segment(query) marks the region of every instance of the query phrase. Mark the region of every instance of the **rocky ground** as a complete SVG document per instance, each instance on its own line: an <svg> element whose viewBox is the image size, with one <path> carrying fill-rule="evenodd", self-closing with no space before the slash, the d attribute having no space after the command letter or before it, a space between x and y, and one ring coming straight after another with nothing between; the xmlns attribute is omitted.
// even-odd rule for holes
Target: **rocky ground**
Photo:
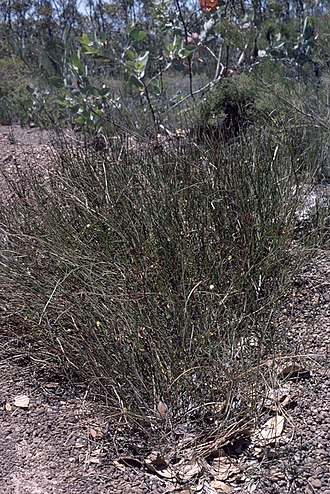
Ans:
<svg viewBox="0 0 330 494"><path fill-rule="evenodd" d="M19 323L0 326L0 433L0 494L7 494L135 494L180 492L184 494L197 493L236 492L242 494L284 493L330 494L330 472L329 433L330 417L328 404L330 387L328 365L330 334L330 250L319 249L312 260L292 283L291 294L284 306L279 329L288 336L293 353L303 362L304 372L287 379L284 384L290 389L291 403L280 412L285 418L285 427L277 446L271 455L264 451L258 458L247 450L237 457L242 475L213 488L207 478L192 479L187 485L177 486L141 468L120 466L113 461L118 455L112 438L111 418L102 404L94 402L87 389L61 376L59 372L49 370L45 356L32 344L23 346ZM45 134L35 129L26 131L1 127L0 132L1 155L0 168L9 164L24 166L24 160L46 160L52 155Z"/></svg>

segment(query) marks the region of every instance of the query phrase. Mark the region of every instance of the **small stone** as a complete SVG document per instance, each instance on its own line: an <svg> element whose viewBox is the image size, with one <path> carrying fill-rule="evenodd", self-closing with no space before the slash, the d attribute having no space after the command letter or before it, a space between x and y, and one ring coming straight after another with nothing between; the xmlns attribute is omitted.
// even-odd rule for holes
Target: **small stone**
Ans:
<svg viewBox="0 0 330 494"><path fill-rule="evenodd" d="M315 490L316 489L320 489L322 485L321 481L317 478L309 478L309 482Z"/></svg>

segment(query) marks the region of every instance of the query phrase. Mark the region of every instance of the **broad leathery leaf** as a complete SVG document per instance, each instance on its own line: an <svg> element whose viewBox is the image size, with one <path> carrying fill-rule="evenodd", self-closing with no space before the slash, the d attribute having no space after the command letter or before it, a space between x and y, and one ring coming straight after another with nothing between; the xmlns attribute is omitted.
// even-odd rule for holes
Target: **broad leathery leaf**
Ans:
<svg viewBox="0 0 330 494"><path fill-rule="evenodd" d="M184 47L180 50L179 55L181 58L185 58L192 55L192 54L198 50L198 47L193 45L188 45Z"/></svg>
<svg viewBox="0 0 330 494"><path fill-rule="evenodd" d="M145 459L145 464L147 468L160 476L169 480L175 480L176 476L175 472L167 462L162 458L158 452L153 452Z"/></svg>
<svg viewBox="0 0 330 494"><path fill-rule="evenodd" d="M131 40L136 42L141 41L147 36L147 33L144 31L142 31L134 27L128 29L128 33L129 37Z"/></svg>
<svg viewBox="0 0 330 494"><path fill-rule="evenodd" d="M148 51L147 50L144 54L139 56L137 60L139 65L139 66L144 67L147 65L149 57L150 52Z"/></svg>
<svg viewBox="0 0 330 494"><path fill-rule="evenodd" d="M132 60L136 60L138 57L138 53L133 49L130 49L126 50L125 54Z"/></svg>
<svg viewBox="0 0 330 494"><path fill-rule="evenodd" d="M221 455L213 460L212 464L211 469L212 474L216 480L222 481L234 476L240 472L240 469L235 460L231 458L222 452L221 451Z"/></svg>
<svg viewBox="0 0 330 494"><path fill-rule="evenodd" d="M202 468L196 461L192 460L190 461L184 461L181 463L175 466L175 470L179 479L183 481L188 481L190 480L201 472Z"/></svg>
<svg viewBox="0 0 330 494"><path fill-rule="evenodd" d="M210 486L217 491L226 493L230 493L233 492L233 488L227 484L226 484L223 482L218 480L214 480L210 482Z"/></svg>
<svg viewBox="0 0 330 494"><path fill-rule="evenodd" d="M255 441L258 445L263 446L273 443L280 437L283 431L285 421L283 416L278 414L271 418L264 424L259 432L255 438Z"/></svg>

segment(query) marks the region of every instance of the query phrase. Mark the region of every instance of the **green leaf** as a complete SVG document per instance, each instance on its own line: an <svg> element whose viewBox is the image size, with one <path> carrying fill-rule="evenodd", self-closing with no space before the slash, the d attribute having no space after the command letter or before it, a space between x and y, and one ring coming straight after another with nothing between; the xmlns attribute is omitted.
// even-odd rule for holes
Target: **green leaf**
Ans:
<svg viewBox="0 0 330 494"><path fill-rule="evenodd" d="M70 103L67 100L63 99L65 100L61 99L63 100L57 100L58 105L63 108L68 108Z"/></svg>
<svg viewBox="0 0 330 494"><path fill-rule="evenodd" d="M57 76L51 76L49 79L49 81L50 85L56 88L60 88L64 87L64 83L63 79Z"/></svg>
<svg viewBox="0 0 330 494"><path fill-rule="evenodd" d="M89 36L85 33L82 34L82 35L78 40L82 45L87 46L92 46L93 44L93 40L89 38Z"/></svg>
<svg viewBox="0 0 330 494"><path fill-rule="evenodd" d="M71 64L73 68L73 69L81 75L85 74L84 73L83 66L79 58L77 53L74 53L71 60Z"/></svg>
<svg viewBox="0 0 330 494"><path fill-rule="evenodd" d="M136 60L138 57L138 53L133 49L130 49L126 50L126 55L132 60Z"/></svg>
<svg viewBox="0 0 330 494"><path fill-rule="evenodd" d="M156 96L160 96L161 94L161 86L159 82L157 81L153 81L150 86L151 86L152 91Z"/></svg>
<svg viewBox="0 0 330 494"><path fill-rule="evenodd" d="M79 116L77 116L75 120L76 122L77 123L84 124L88 123L85 121L87 120L85 116L81 115Z"/></svg>
<svg viewBox="0 0 330 494"><path fill-rule="evenodd" d="M139 56L137 61L139 66L146 67L146 66L148 62L150 52L148 51L141 55Z"/></svg>
<svg viewBox="0 0 330 494"><path fill-rule="evenodd" d="M189 50L183 49L179 51L179 57L183 59L189 57L191 54L191 52L187 51Z"/></svg>
<svg viewBox="0 0 330 494"><path fill-rule="evenodd" d="M132 75L129 79L129 81L131 85L136 87L140 90L144 90L144 87L142 83L136 76Z"/></svg>
<svg viewBox="0 0 330 494"><path fill-rule="evenodd" d="M88 48L83 50L84 55L88 55L86 56L93 55L102 55L102 53L98 48L88 47Z"/></svg>
<svg viewBox="0 0 330 494"><path fill-rule="evenodd" d="M191 54L197 51L198 49L198 47L194 45L188 45L183 48Z"/></svg>
<svg viewBox="0 0 330 494"><path fill-rule="evenodd" d="M147 35L148 34L144 31L141 31L138 29L134 27L128 29L129 38L133 41L136 42L142 41Z"/></svg>
<svg viewBox="0 0 330 494"><path fill-rule="evenodd" d="M109 94L110 92L110 88L104 87L106 88L103 88L99 89L99 95L101 96L105 96Z"/></svg>
<svg viewBox="0 0 330 494"><path fill-rule="evenodd" d="M139 31L137 38L136 42L137 41L141 41L146 38L147 34L145 31Z"/></svg>
<svg viewBox="0 0 330 494"><path fill-rule="evenodd" d="M134 70L136 67L136 63L133 61L128 60L128 61L125 62L125 67L126 67L131 70Z"/></svg>

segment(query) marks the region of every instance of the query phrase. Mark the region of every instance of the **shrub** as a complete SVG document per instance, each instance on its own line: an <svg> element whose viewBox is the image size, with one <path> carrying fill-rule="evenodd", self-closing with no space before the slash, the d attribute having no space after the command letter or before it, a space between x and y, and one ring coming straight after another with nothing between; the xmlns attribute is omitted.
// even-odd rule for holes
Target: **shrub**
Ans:
<svg viewBox="0 0 330 494"><path fill-rule="evenodd" d="M1 121L0 123L7 124L14 122L20 122L25 123L28 119L28 109L30 96L26 88L30 81L30 75L24 63L14 56L7 56L0 59L0 117Z"/></svg>
<svg viewBox="0 0 330 494"><path fill-rule="evenodd" d="M214 139L227 141L232 138L236 137L250 125L256 118L256 107L255 102L257 90L254 78L248 74L242 73L237 73L224 78L207 94L198 106L195 129L198 137L203 140L203 136L208 136Z"/></svg>
<svg viewBox="0 0 330 494"><path fill-rule="evenodd" d="M289 266L288 250L294 235L295 212L299 201L301 161L291 154L290 143L283 130L278 136L266 131L249 135L226 147L211 146L207 149L192 144L183 149L165 142L161 155L158 147L146 146L131 140L127 144L119 139L108 141L109 153L99 154L91 148L63 147L59 152L47 186L38 185L31 170L21 177L19 194L1 210L1 228L6 241L2 254L2 280L7 286L4 296L6 313L19 315L29 333L38 338L55 358L106 397L110 408L130 424L134 421L156 433L170 425L157 420L157 403L160 398L168 405L170 422L175 429L184 424L199 435L201 420L207 429L213 426L206 422L215 403L226 402L226 418L223 427L250 411L251 403L257 402L263 386L260 376L260 363L273 349L275 331L270 319Z"/></svg>

